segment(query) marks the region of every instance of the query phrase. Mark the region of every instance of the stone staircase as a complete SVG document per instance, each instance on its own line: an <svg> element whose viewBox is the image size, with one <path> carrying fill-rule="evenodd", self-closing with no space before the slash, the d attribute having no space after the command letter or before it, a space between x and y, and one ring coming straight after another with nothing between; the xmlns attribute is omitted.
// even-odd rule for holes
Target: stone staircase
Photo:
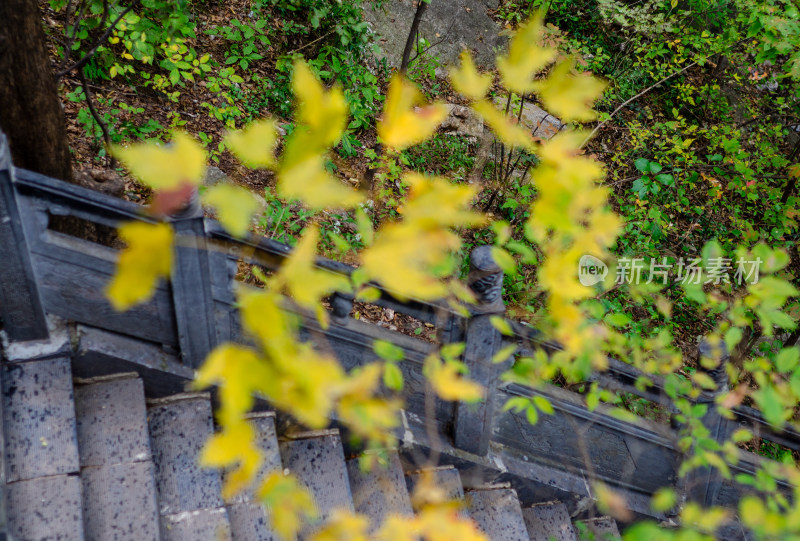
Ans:
<svg viewBox="0 0 800 541"><path fill-rule="evenodd" d="M186 393L147 401L142 380L134 373L73 381L69 358L57 356L49 359L2 364L2 377L6 491L9 534L17 541L59 540L72 541L94 540L181 541L214 540L255 541L277 540L268 513L249 492L224 501L221 495L222 477L217 470L202 469L197 463L198 453L214 427L210 394ZM377 525L390 514L412 514L409 495L422 473L403 463L396 452L390 452L387 467L362 472L357 457L346 458L338 430L278 434L272 412L251 414L265 458L261 474L281 468L292 472L313 493L320 515L318 522L305 524L298 538L307 539L335 508L345 508L365 514ZM508 486L469 487L465 492L458 469L444 467L433 470L437 485L454 498L466 500L463 509L492 540L576 540L576 534L565 506L554 501L522 509L516 492ZM592 531L598 527L598 540L608 531L618 536L614 522L607 519L586 525Z"/></svg>

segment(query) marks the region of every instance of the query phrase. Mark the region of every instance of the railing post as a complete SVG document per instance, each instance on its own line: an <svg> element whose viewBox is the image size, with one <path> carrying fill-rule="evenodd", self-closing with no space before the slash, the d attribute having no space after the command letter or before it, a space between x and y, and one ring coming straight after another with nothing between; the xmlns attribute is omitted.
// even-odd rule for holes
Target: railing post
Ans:
<svg viewBox="0 0 800 541"><path fill-rule="evenodd" d="M456 407L454 429L454 443L457 448L481 456L487 455L492 432L492 422L497 380L504 367L492 362L493 356L502 348L502 334L491 324L491 316L505 313L502 297L503 272L492 258L490 246L480 246L472 251L468 284L476 295L478 303L471 307L472 316L467 326L463 359L469 370L470 377L485 386L485 398L477 404L458 403Z"/></svg>
<svg viewBox="0 0 800 541"><path fill-rule="evenodd" d="M2 267L0 274L0 314L3 320L4 329L11 341L23 341L47 339L49 335L43 307L31 261L28 244L19 211L13 179L14 174L10 149L5 135L0 131L0 260Z"/></svg>
<svg viewBox="0 0 800 541"><path fill-rule="evenodd" d="M217 339L212 291L211 260L207 251L205 224L200 207L193 201L173 222L176 235L175 258L171 278L171 284L181 357L185 365L195 368L200 366L209 352L217 345Z"/></svg>
<svg viewBox="0 0 800 541"><path fill-rule="evenodd" d="M730 429L728 420L721 416L716 407L716 399L719 395L728 391L728 377L725 367L730 357L724 342L714 345L705 339L698 345L698 369L707 373L715 383L715 389L703 391L696 403L707 405L707 410L700 422L709 430L709 437L721 444L725 442L728 437ZM723 480L721 473L716 467L701 467L690 472L686 480L686 495L689 500L707 507L714 505ZM715 368L705 368L701 362L703 358L712 360L715 364Z"/></svg>

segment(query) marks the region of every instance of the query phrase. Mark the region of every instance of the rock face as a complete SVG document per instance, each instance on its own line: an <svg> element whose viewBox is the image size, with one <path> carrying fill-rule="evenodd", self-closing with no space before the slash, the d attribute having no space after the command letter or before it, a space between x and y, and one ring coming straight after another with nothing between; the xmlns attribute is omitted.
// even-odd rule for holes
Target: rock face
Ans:
<svg viewBox="0 0 800 541"><path fill-rule="evenodd" d="M478 65L485 67L493 65L497 52L505 48L508 38L499 35L501 28L487 15L487 10L497 7L497 0L431 0L431 4L424 15L420 27L420 35L433 45L427 53L438 57L444 65L455 63L464 47L472 51ZM372 26L378 37L377 42L380 49L379 58L385 57L389 66L395 67L399 65L404 47L416 8L416 2L412 0L387 0L380 9L369 3L364 3L365 18Z"/></svg>
<svg viewBox="0 0 800 541"><path fill-rule="evenodd" d="M533 103L526 102L523 107L520 123L531 131L532 135L544 139L550 139L563 128L564 124L559 119ZM505 96L499 96L494 99L495 104L500 110L505 110L506 100ZM514 109L512 104L512 111Z"/></svg>
<svg viewBox="0 0 800 541"><path fill-rule="evenodd" d="M452 104L446 104L448 111L448 116L442 123L440 127L441 131L448 134L465 136L475 140L483 136L484 128L483 120L471 109L465 106Z"/></svg>

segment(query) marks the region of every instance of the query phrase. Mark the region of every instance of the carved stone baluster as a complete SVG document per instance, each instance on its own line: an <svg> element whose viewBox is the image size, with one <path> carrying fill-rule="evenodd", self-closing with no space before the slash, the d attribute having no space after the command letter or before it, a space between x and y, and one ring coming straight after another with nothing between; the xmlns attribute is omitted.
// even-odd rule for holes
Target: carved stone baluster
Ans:
<svg viewBox="0 0 800 541"><path fill-rule="evenodd" d="M492 257L490 246L479 246L472 251L468 279L468 285L476 295L477 303L469 308L473 315L467 327L463 360L469 369L470 377L485 386L485 396L482 402L475 404L458 403L456 407L454 427L454 443L457 448L478 455L483 456L487 454L492 432L492 425L497 379L505 368L504 364L494 364L492 359L502 346L502 336L491 323L491 316L502 315L505 310L502 298L503 272Z"/></svg>
<svg viewBox="0 0 800 541"><path fill-rule="evenodd" d="M721 416L716 407L716 399L719 395L728 391L729 382L725 366L731 357L723 341L716 346L704 339L698 346L698 369L709 375L716 385L715 389L703 391L697 400L698 403L707 405L707 410L702 419L702 424L710 431L710 437L722 444L728 438L730 430L729 421ZM722 477L718 469L710 467L703 467L696 469L687 476L686 483L686 493L689 500L705 506L713 506L722 483ZM703 358L707 364L710 359L715 363L713 368L707 368L703 366Z"/></svg>

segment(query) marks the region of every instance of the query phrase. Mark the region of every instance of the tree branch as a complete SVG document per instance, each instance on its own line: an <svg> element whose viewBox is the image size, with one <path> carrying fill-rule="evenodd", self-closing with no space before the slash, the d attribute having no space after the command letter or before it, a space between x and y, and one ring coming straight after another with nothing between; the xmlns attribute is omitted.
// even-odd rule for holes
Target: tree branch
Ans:
<svg viewBox="0 0 800 541"><path fill-rule="evenodd" d="M622 109L630 103L634 101L670 79L684 72L697 64L697 62L693 62L680 70L660 80L644 90L620 104L610 115L607 119L603 121L594 128L582 143L581 147L585 146L590 139L609 121Z"/></svg>
<svg viewBox="0 0 800 541"><path fill-rule="evenodd" d="M404 74L408 66L410 57L418 31L421 20L424 13L427 9L431 0L417 0L419 1L405 45L399 71Z"/></svg>
<svg viewBox="0 0 800 541"><path fill-rule="evenodd" d="M135 7L139 4L139 0L134 0L111 24L96 42L90 50L82 58L72 65L58 72L55 76L59 79L73 70L81 70L91 59L97 51L98 48L106 41L122 18L130 12Z"/></svg>

